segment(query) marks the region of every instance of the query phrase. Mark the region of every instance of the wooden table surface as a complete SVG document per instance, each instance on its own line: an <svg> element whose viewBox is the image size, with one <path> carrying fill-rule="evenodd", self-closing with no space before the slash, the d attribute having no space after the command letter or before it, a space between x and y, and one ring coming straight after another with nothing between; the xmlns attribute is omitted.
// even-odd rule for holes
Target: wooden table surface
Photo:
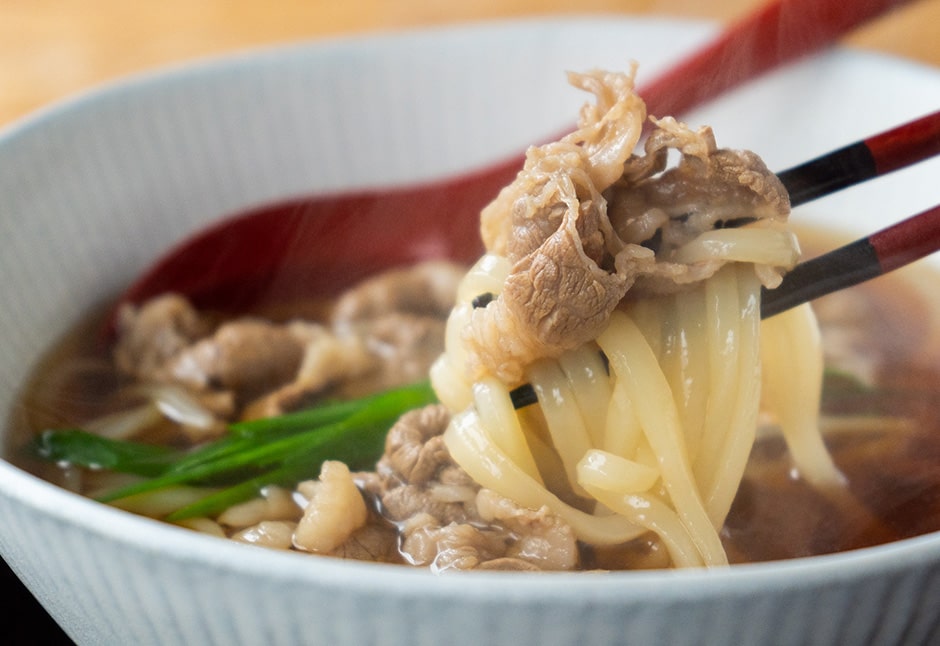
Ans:
<svg viewBox="0 0 940 646"><path fill-rule="evenodd" d="M611 13L701 18L728 21L754 8L763 0L472 0L461 3L433 0L227 0L0 0L0 127L37 108L104 81L171 63L258 46L348 34L525 16ZM849 46L885 52L940 67L940 0L917 0L861 29L845 40Z"/></svg>

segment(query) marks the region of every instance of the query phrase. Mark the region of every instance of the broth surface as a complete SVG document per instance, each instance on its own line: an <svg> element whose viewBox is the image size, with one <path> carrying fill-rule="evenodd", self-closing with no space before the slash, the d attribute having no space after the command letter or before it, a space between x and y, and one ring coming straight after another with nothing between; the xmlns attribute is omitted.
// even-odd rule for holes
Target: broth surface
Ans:
<svg viewBox="0 0 940 646"><path fill-rule="evenodd" d="M760 431L743 481L721 534L732 563L776 560L844 551L940 530L940 330L936 326L937 313L924 288L937 279L936 274L918 266L820 300L816 304L828 357L823 403L826 442L862 510L821 495L793 472L782 437L770 430ZM101 314L83 320L41 360L14 411L4 456L24 469L71 489L87 486L95 479L75 479L75 472L31 459L23 449L33 435L47 428L71 427L106 412L119 382L100 337ZM636 567L637 550L651 549L644 562L656 568L661 560L649 544L635 542L623 548L584 549L581 568L619 569L630 559ZM307 302L292 309L257 313L283 319L284 311L319 312L323 304ZM377 521L377 530L387 532L388 527Z"/></svg>

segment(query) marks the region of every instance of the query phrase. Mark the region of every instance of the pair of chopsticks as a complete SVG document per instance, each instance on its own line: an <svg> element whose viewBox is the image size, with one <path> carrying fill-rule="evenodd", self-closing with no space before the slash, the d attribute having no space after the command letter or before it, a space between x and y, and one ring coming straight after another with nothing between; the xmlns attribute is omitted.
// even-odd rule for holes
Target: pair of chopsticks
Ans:
<svg viewBox="0 0 940 646"><path fill-rule="evenodd" d="M940 249L940 204L886 228L808 261L799 264L785 276L781 284L775 289L762 291L761 317L765 318L816 298L880 276L912 262ZM790 194L791 206L796 206L868 180L883 176L929 158L940 153L940 110L923 117L849 145L782 172L778 176Z"/></svg>

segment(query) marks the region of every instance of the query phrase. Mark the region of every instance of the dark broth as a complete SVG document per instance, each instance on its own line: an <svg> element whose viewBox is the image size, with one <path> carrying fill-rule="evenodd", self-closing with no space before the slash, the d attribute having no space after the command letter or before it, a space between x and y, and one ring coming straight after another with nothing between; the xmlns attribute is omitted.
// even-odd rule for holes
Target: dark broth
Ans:
<svg viewBox="0 0 940 646"><path fill-rule="evenodd" d="M830 327L829 315L840 317L854 310L865 345L864 353L877 367L870 389L834 373L827 379L823 405L828 420L842 420L841 429L825 436L838 466L848 478L850 491L867 511L861 516L821 495L793 473L783 441L775 434L759 439L722 534L731 562L755 562L831 553L911 537L940 529L940 331L931 322L938 317L924 291L915 285L930 285L937 277L924 268L911 268L820 301L817 310L825 329ZM4 453L7 458L26 470L68 487L68 473L30 458L23 449L33 434L50 427L73 426L106 410L119 380L107 369L72 372L76 366L105 365L108 359L99 335L101 314L85 318L40 361L14 411ZM618 569L627 560L637 561L637 543L625 549L585 550L583 567ZM647 561L654 567L661 560L653 553ZM846 419L857 421L855 429Z"/></svg>

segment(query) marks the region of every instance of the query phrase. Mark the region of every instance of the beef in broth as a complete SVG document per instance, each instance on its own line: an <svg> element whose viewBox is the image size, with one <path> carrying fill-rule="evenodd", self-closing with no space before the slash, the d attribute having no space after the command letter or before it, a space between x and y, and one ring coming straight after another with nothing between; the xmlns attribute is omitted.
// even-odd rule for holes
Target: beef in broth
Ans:
<svg viewBox="0 0 940 646"><path fill-rule="evenodd" d="M861 506L846 505L813 489L794 472L781 437L773 432L759 433L745 476L721 535L732 563L766 561L831 553L911 537L940 529L940 345L931 304L913 289L910 271L822 299L816 304L828 353L823 405L826 441L853 497ZM562 569L574 563L583 569L661 566L668 561L654 541L639 540L617 548L580 548L576 554L556 546L574 544L561 528L534 514L513 525L504 519L495 525L472 515L478 512L478 489L438 448L433 482L389 496L388 473L399 475L398 466L385 468L384 477L375 473L353 474L371 506L369 525L333 555L394 562L415 562L414 552L401 552L402 538L395 530L417 518L421 504L432 506L440 526L476 526L473 538L480 561L502 569L531 569L513 556L527 540L540 539L555 546L546 557L546 569ZM83 321L41 361L14 414L12 439L6 448L7 459L64 486L84 490L99 485L98 478L33 460L22 449L32 435L50 427L72 427L99 416L117 406L129 377L117 372L94 331L100 326L100 316ZM402 340L403 347L422 347L422 355L393 380L400 383L424 374L441 347L443 312L420 313L438 322L422 328L411 326L414 338ZM180 442L182 437L156 427L145 440ZM401 337L401 327L414 324L395 315L383 334ZM445 504L426 494L444 488L451 497ZM418 452L436 441L431 434L415 445ZM337 389L331 383L330 392L361 392L350 385ZM402 505L390 522L389 504ZM505 509L504 501L490 500L492 509ZM381 465L395 459L386 454ZM438 536L435 540L465 540Z"/></svg>

